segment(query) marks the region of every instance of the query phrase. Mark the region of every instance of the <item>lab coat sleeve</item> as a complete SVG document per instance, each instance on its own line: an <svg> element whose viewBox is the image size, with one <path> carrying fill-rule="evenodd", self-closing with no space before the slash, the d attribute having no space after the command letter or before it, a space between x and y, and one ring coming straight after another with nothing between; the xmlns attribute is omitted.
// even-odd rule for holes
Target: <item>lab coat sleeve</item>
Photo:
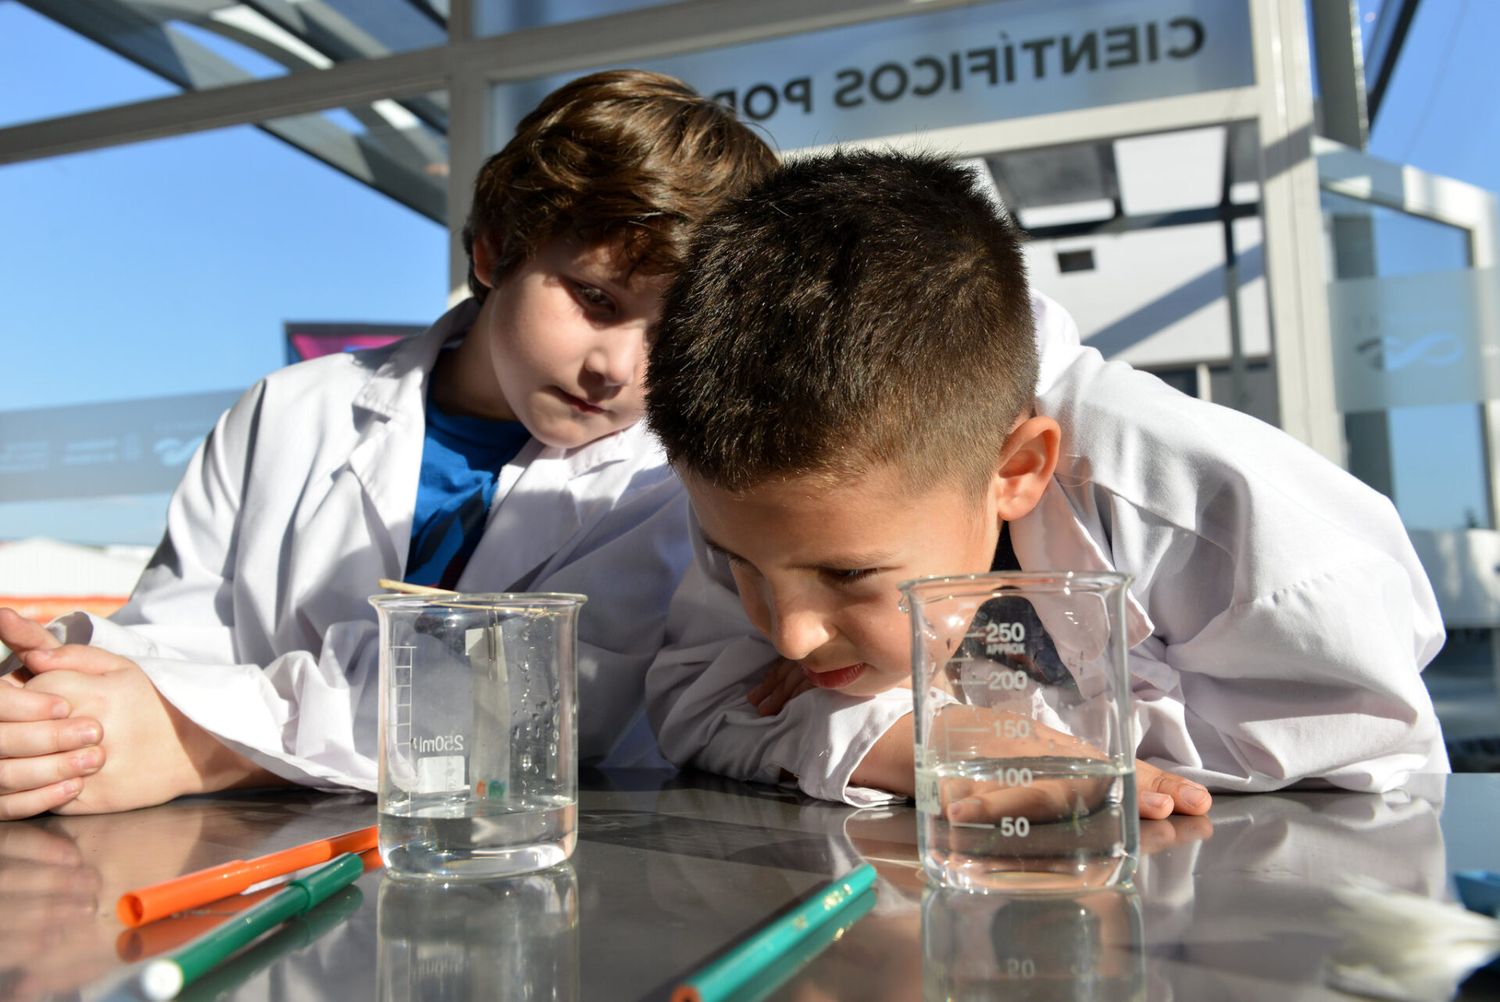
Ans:
<svg viewBox="0 0 1500 1002"><path fill-rule="evenodd" d="M665 646L647 673L647 709L663 755L677 766L692 766L742 780L777 783L788 773L809 796L866 806L895 799L889 792L849 786L849 777L879 737L899 719L913 711L909 690L893 690L872 698L849 697L817 689L794 698L776 715L762 718L745 698L778 655L750 624L723 559L708 552L693 521L694 558L669 608Z"/></svg>
<svg viewBox="0 0 1500 1002"><path fill-rule="evenodd" d="M320 788L374 789L377 693L374 681L374 624L358 622L338 623L325 634L322 651L289 651L265 664L247 663L236 642L234 565L243 488L255 452L264 383L255 386L224 414L196 453L170 502L165 535L127 604L108 620L75 613L57 626L69 642L90 643L136 661L163 697L192 721L262 767L293 782Z"/></svg>
<svg viewBox="0 0 1500 1002"><path fill-rule="evenodd" d="M1217 790L1248 792L1271 790L1311 781L1357 791L1382 792L1402 786L1414 772L1447 771L1437 720L1419 671L1421 652L1429 645L1408 572L1393 559L1375 555L1327 570L1224 610L1186 642L1131 653L1140 758Z"/></svg>
<svg viewBox="0 0 1500 1002"><path fill-rule="evenodd" d="M374 623L350 622L330 630L319 656L305 651L287 653L265 666L250 664L209 664L183 658L153 642L144 633L85 613L72 613L54 622L53 628L66 643L90 643L136 661L164 698L222 742L270 772L298 784L326 790L355 789L374 792L377 780L378 662L378 631ZM316 721L316 726L299 726L307 721Z"/></svg>

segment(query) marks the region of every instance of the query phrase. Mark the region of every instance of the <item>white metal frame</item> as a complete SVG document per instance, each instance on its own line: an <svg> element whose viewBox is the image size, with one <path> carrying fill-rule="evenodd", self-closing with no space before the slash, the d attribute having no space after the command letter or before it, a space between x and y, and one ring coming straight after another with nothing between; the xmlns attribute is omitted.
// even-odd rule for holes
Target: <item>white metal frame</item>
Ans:
<svg viewBox="0 0 1500 1002"><path fill-rule="evenodd" d="M1272 341L1282 428L1340 465L1346 465L1344 436L1336 399L1329 311L1326 291L1328 267L1324 252L1316 165L1312 153L1314 114L1307 20L1303 0L1254 0L1250 5L1256 76L1260 95L1258 119L1262 166L1262 213L1265 247L1265 270L1272 327Z"/></svg>

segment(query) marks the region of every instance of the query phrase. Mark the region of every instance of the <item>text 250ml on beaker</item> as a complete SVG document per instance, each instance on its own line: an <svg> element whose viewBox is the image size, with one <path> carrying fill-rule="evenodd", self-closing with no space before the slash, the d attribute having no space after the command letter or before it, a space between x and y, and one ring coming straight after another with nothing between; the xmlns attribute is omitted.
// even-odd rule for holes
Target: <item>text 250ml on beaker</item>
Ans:
<svg viewBox="0 0 1500 1002"><path fill-rule="evenodd" d="M380 675L379 843L387 869L395 875L444 879L499 876L552 866L568 858L576 842L576 628L583 595L537 594L464 594L440 597L378 596L371 599L381 619Z"/></svg>
<svg viewBox="0 0 1500 1002"><path fill-rule="evenodd" d="M1130 698L1123 625L1126 576L1110 573L997 573L917 580L902 585L912 626L919 847L925 872L943 886L988 890L1075 890L1116 884L1131 874L1138 843Z"/></svg>

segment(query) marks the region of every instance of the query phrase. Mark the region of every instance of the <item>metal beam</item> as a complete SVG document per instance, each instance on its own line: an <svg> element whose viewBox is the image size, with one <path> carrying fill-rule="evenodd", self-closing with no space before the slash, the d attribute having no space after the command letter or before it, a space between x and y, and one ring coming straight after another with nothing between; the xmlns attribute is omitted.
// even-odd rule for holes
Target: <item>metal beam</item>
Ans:
<svg viewBox="0 0 1500 1002"><path fill-rule="evenodd" d="M419 125L408 129L396 128L374 110L368 107L349 109L366 127L366 133L353 133L316 114L249 123L433 220L444 221L445 193L441 180L430 175L431 164L443 161L439 142ZM25 0L34 10L184 88L216 88L253 79L247 72L167 24L156 21L124 3L96 0L86 7L63 0ZM300 61L283 52L278 59L287 66ZM271 46L262 44L256 48L271 56Z"/></svg>
<svg viewBox="0 0 1500 1002"><path fill-rule="evenodd" d="M449 302L453 306L469 295L467 280L469 258L462 242L462 233L471 205L474 182L486 154L492 149L489 134L491 115L490 87L478 74L459 71L449 77L448 104L453 127L449 131L448 218L449 244ZM449 23L450 44L463 44L473 39L474 3L470 0L451 0Z"/></svg>
<svg viewBox="0 0 1500 1002"><path fill-rule="evenodd" d="M548 26L505 35L341 64L324 70L255 81L0 129L0 163L11 163L362 104L385 98L411 97L446 88L449 76L474 74L491 84L664 57L698 49L739 44L965 5L969 0L826 0L760 0L754 4L730 0L689 0L584 22Z"/></svg>
<svg viewBox="0 0 1500 1002"><path fill-rule="evenodd" d="M1420 0L1384 0L1370 49L1370 60L1375 69L1374 81L1367 81L1367 117L1371 125L1375 121L1402 51Z"/></svg>
<svg viewBox="0 0 1500 1002"><path fill-rule="evenodd" d="M1253 50L1261 93L1258 125L1262 164L1262 198L1266 273L1281 428L1333 461L1345 466L1343 431L1336 400L1317 165L1313 156L1313 107L1304 0L1256 0L1250 3Z"/></svg>
<svg viewBox="0 0 1500 1002"><path fill-rule="evenodd" d="M1366 112L1363 54L1355 0L1319 0L1309 4L1315 50L1321 114L1321 134L1352 147L1363 149L1367 144L1368 124Z"/></svg>

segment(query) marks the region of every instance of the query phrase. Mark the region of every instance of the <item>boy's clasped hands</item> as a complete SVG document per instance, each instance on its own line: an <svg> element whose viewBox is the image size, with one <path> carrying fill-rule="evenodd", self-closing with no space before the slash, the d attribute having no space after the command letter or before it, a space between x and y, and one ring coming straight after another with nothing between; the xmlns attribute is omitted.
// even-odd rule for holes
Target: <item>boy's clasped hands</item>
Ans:
<svg viewBox="0 0 1500 1002"><path fill-rule="evenodd" d="M9 609L0 609L0 641L10 648L18 667L0 679L0 820L32 816L39 813L84 814L120 811L160 803L173 797L253 782L259 785L277 782L190 721L163 698L134 660L88 644L62 644L42 626Z"/></svg>
<svg viewBox="0 0 1500 1002"><path fill-rule="evenodd" d="M9 609L0 609L0 638L11 650L15 669L0 679L0 798L0 817L10 819L44 812L77 813L72 802L82 793L85 778L98 773L105 765L103 722L89 711L94 696L106 692L116 680L103 678L108 672L124 668L113 663L125 659L96 648L83 648L78 659L88 662L83 672L66 654L59 656L60 642L39 625ZM134 706L132 700L117 697L115 706Z"/></svg>

